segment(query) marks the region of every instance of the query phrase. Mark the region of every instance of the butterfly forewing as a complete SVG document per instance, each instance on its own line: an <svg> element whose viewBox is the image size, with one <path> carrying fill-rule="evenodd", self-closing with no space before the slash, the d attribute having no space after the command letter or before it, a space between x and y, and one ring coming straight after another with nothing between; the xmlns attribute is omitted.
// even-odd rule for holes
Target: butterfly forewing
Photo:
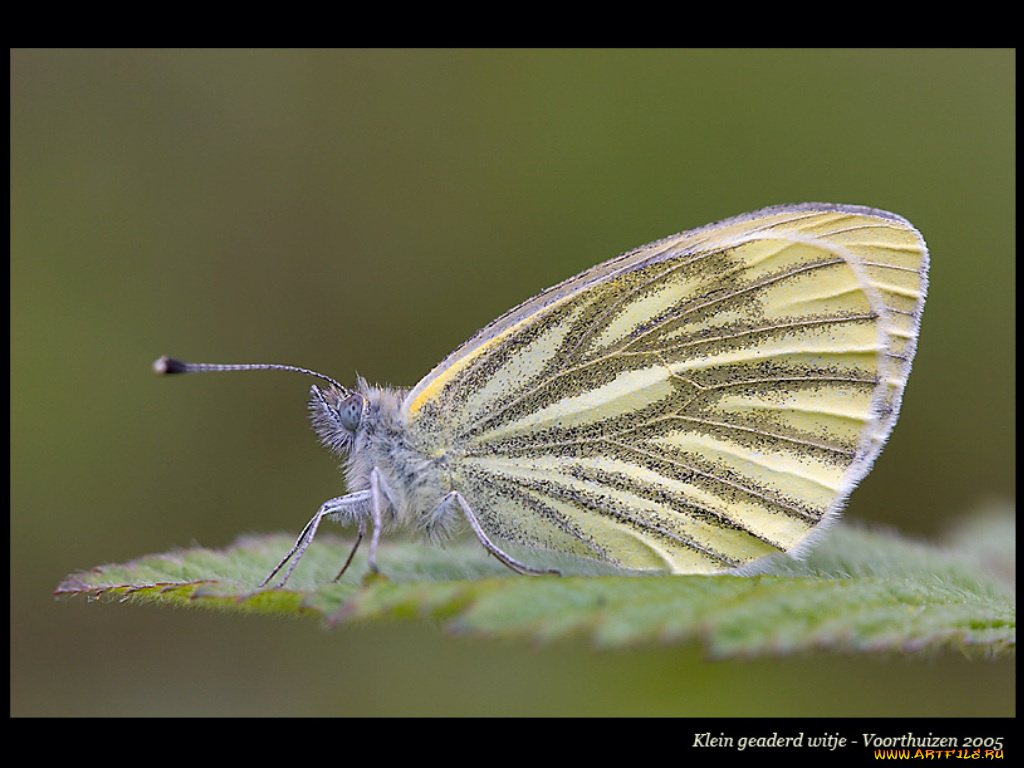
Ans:
<svg viewBox="0 0 1024 768"><path fill-rule="evenodd" d="M926 288L927 253L917 230L893 214L850 206L806 205L767 209L655 242L586 271L508 312L456 350L407 395L404 407L417 448L444 463L448 483L471 504L487 534L497 539L592 558L627 568L711 573L731 569L780 551L791 551L834 514L873 461L895 421L914 350Z"/></svg>

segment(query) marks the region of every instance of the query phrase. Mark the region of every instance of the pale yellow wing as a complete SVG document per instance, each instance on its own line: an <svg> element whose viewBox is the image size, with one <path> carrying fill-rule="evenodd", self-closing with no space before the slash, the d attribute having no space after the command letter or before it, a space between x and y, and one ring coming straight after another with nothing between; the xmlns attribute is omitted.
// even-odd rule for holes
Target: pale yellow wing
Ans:
<svg viewBox="0 0 1024 768"><path fill-rule="evenodd" d="M843 205L803 204L765 209L660 240L594 267L511 310L454 351L406 396L404 407L414 442L445 466L450 485L468 500L488 534L503 540L596 559L629 568L711 573L741 567L768 554L795 550L836 513L877 456L895 422L915 349L927 285L928 254L922 236L904 219L883 211Z"/></svg>

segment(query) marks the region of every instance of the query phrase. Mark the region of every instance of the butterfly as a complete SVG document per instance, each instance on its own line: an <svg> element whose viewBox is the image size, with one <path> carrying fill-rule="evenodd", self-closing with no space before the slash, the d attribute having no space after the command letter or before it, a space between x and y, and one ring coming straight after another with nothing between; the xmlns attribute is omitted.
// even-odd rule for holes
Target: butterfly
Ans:
<svg viewBox="0 0 1024 768"><path fill-rule="evenodd" d="M347 494L325 501L261 587L286 568L278 587L286 583L325 519L357 526L357 537L340 577L372 524L368 567L375 572L381 531L410 527L429 540L443 541L465 523L488 553L519 574L559 573L528 561L531 551L546 551L640 572L703 574L751 572L779 552L799 556L838 515L851 492L869 471L896 422L916 347L927 287L928 252L920 232L896 214L859 206L807 203L766 208L657 240L584 271L510 310L463 343L410 390L374 386L361 379L351 388L312 370L280 364L195 364L164 357L153 364L158 373L253 370L292 370L327 382L311 388L309 406L313 427L324 445L344 459Z"/></svg>

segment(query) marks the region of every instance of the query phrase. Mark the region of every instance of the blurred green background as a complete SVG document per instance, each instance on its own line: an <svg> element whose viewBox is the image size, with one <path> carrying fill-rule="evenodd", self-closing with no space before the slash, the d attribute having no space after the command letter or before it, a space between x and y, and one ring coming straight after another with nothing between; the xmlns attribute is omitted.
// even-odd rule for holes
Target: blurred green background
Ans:
<svg viewBox="0 0 1024 768"><path fill-rule="evenodd" d="M705 662L694 646L597 654L580 641L542 649L444 636L430 624L400 623L326 631L316 624L52 599L52 589L71 571L192 544L221 547L243 532L299 531L320 502L343 491L335 465L307 427L303 378L274 374L157 379L148 366L161 353L202 361L276 361L311 367L350 383L357 371L372 381L411 386L456 345L506 309L584 268L653 239L770 204L807 201L865 204L898 212L920 228L932 249L932 281L917 360L898 427L872 474L852 497L846 515L931 539L977 508L1015 500L1015 53L1011 51L537 51L13 51L11 55L11 710L14 715L1008 715L1014 713L1014 661L969 661L947 653L922 662L828 656L742 663Z"/></svg>

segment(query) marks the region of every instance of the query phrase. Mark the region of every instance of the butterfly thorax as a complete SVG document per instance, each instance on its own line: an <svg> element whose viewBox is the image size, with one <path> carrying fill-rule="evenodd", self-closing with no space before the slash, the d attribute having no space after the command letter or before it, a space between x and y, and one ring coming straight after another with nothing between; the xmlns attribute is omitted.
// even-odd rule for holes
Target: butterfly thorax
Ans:
<svg viewBox="0 0 1024 768"><path fill-rule="evenodd" d="M310 401L314 412L314 426L324 444L346 457L344 471L348 492L370 489L372 470L377 470L383 495L382 522L389 527L414 526L430 537L443 536L450 524L448 511L437 507L450 487L443 456L429 455L427 446L413 444L402 407L405 390L373 386L361 379L355 392L322 391L324 403L333 409L326 418L315 413L316 404ZM344 408L345 400L354 396L362 399L362 410L357 419L349 422L350 429L338 419L338 408Z"/></svg>

